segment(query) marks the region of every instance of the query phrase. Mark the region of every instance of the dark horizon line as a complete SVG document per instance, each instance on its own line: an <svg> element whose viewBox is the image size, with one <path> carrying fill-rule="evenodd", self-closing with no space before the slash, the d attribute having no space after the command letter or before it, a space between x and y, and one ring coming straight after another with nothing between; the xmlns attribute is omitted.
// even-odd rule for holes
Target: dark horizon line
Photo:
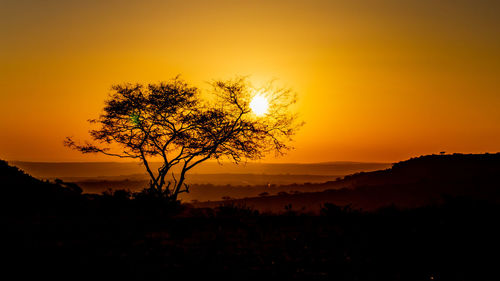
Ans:
<svg viewBox="0 0 500 281"><path fill-rule="evenodd" d="M385 162L377 161L355 161L347 160L311 162L269 162L271 163L252 161L243 161L235 165L244 165L248 163L252 164L273 165L301 165L334 164L394 164L400 162L409 160L413 158L424 156L433 155L471 155L494 154L500 154L500 151L496 152L469 153L453 152L441 154L440 153L424 154L413 156L395 161L389 161ZM124 164L128 164L132 163L141 164L141 161L36 161L14 160L9 160L1 158L0 159L6 161L10 163L26 163L49 164L102 164L109 163ZM204 163L217 163L217 160L209 160ZM162 161L151 161L148 163L162 163ZM229 161L222 164L234 164L233 162Z"/></svg>
<svg viewBox="0 0 500 281"><path fill-rule="evenodd" d="M231 162L223 162L223 164L231 164L240 165L251 164L274 165L306 165L329 164L390 164L395 163L391 161L387 162L367 161L357 161L342 160L338 161L332 161L310 162L254 162L256 161L241 162L238 164ZM10 160L2 159L5 161L12 163L26 163L49 164L103 164L107 163L120 164L132 164L130 163L138 164L142 163L139 161L36 161L14 160ZM217 163L216 159L204 162L207 163ZM151 161L148 163L162 163L162 161ZM404 161L403 159L399 161Z"/></svg>

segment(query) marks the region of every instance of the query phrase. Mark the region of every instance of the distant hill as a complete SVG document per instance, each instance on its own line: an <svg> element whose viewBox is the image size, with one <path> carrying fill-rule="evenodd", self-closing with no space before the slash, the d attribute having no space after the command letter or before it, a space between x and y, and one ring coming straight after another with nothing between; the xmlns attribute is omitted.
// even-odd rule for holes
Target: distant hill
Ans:
<svg viewBox="0 0 500 281"><path fill-rule="evenodd" d="M321 205L328 202L343 205L352 204L354 208L373 209L390 205L395 205L401 207L414 207L442 200L443 196L460 196L494 201L498 202L500 198L500 153L495 154L473 154L431 155L414 158L394 164L392 168L378 171L357 173L347 176L340 180L319 184L309 184L311 188L322 188L327 190L320 192L309 192L297 194L279 195L225 201L230 203L243 204L264 211L282 211L287 204L292 204L295 209L309 211L318 211ZM200 207L209 207L219 205L224 202L208 202L196 204Z"/></svg>
<svg viewBox="0 0 500 281"><path fill-rule="evenodd" d="M255 196L262 192L268 191L272 187L296 184L317 183L321 183L333 180L340 176L301 175L278 175L256 174L194 174L188 176L186 183L193 187L190 193L183 193L180 198L185 198L189 201L194 199L199 200L215 200L219 199L223 196L229 196L237 198L247 196ZM100 193L107 190L127 189L135 192L141 190L149 185L149 178L145 175L139 175L124 178L120 177L78 178L62 178L63 180L77 183L83 189L85 193ZM207 197L199 191L205 191L209 188L213 196ZM249 193L241 192L243 190L251 191ZM219 191L218 195L215 189Z"/></svg>
<svg viewBox="0 0 500 281"><path fill-rule="evenodd" d="M291 204L295 210L318 211L323 203L333 203L339 205L351 204L355 208L361 208L369 210L390 205L402 207L415 207L439 201L445 196L459 196L498 202L500 197L500 153L495 154L473 154L431 155L414 158L394 164L392 168L369 172L360 172L345 176L335 181L328 181L324 183L308 183L304 184L243 186L236 188L228 186L199 185L192 188L192 192L181 198L186 202L208 198L211 202L194 203L199 207L214 207L224 203L244 204L262 211L283 211L285 205ZM39 204L51 205L60 202L72 202L81 192L78 186L60 181L56 183L38 180L19 169L8 165L6 161L0 161L0 181L2 189L2 200L10 204L20 199L35 206ZM227 197L225 201L220 201L221 197ZM234 173L229 176L239 176ZM229 199L236 198L249 197L241 199ZM130 185L137 184L131 181Z"/></svg>
<svg viewBox="0 0 500 281"><path fill-rule="evenodd" d="M268 164L264 163L242 163L238 165L230 163L224 163L221 165L216 162L206 162L201 164L192 170L192 174L255 174L278 175L300 175L341 176L362 171L373 171L387 168L392 165L388 163L337 162L317 163L306 164L290 163L279 164L279 163ZM37 178L49 179L50 178L69 178L84 177L88 178L105 177L128 177L132 176L145 175L144 169L139 163L133 162L125 162L123 163L115 162L32 162L12 161L10 163L24 170ZM161 164L157 162L151 164L153 170L161 166Z"/></svg>

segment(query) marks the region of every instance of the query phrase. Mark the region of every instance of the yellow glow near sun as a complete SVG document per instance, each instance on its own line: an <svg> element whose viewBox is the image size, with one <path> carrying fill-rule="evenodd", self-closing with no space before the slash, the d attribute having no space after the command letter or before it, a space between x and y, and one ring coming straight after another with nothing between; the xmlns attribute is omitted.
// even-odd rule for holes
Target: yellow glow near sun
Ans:
<svg viewBox="0 0 500 281"><path fill-rule="evenodd" d="M267 98L259 94L255 95L250 103L250 107L254 113L255 114L258 116L261 116L267 113L269 105Z"/></svg>

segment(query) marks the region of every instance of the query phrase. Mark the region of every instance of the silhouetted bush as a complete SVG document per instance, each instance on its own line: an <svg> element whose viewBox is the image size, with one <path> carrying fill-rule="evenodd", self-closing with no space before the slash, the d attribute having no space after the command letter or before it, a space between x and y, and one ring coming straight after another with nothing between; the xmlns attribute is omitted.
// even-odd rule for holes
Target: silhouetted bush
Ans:
<svg viewBox="0 0 500 281"><path fill-rule="evenodd" d="M108 190L103 192L102 195L103 197L114 200L119 200L123 201L126 200L130 200L132 197L132 192L129 190L119 189L115 190L109 189Z"/></svg>
<svg viewBox="0 0 500 281"><path fill-rule="evenodd" d="M255 216L260 215L258 211L244 205L237 205L233 203L229 202L230 203L225 203L215 208L215 213L217 217L240 217Z"/></svg>
<svg viewBox="0 0 500 281"><path fill-rule="evenodd" d="M330 203L325 203L322 207L320 211L321 216L334 217L338 217L343 215L352 213L354 212L351 207L351 205L340 206Z"/></svg>

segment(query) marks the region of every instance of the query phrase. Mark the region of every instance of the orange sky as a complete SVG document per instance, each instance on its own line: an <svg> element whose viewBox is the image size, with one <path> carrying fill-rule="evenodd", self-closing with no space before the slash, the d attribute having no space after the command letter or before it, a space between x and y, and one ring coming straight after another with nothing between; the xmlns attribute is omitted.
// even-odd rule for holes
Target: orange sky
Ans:
<svg viewBox="0 0 500 281"><path fill-rule="evenodd" d="M295 150L282 158L265 160L276 162L311 162L345 160L364 161L396 161L423 154L446 152L500 152L500 1L310 1L28 1L1 1L0 13L0 158L10 160L45 161L86 161L115 160L101 156L84 156L63 146L62 141L67 135L86 140L89 127L86 120L98 116L111 85L124 82L156 82L169 79L179 73L190 82L203 88L209 80L231 78L237 75L249 75L256 85L277 77L279 84L293 88L299 95L298 110L306 124L296 137Z"/></svg>

